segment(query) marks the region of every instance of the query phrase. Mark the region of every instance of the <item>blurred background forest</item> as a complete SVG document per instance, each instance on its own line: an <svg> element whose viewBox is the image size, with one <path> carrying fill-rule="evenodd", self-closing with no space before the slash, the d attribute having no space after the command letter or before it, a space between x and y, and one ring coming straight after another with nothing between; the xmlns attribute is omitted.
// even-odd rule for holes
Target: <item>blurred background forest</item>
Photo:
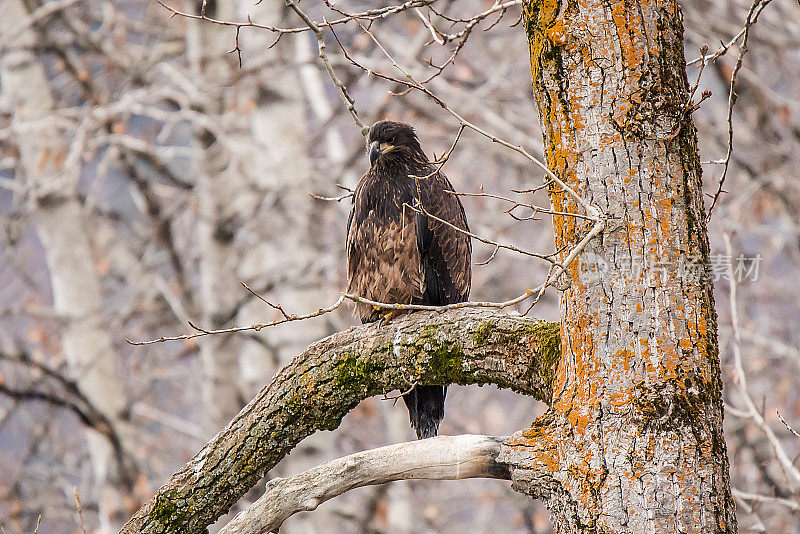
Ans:
<svg viewBox="0 0 800 534"><path fill-rule="evenodd" d="M207 0L205 16L298 30L278 34L265 28L225 26L177 15L158 3L145 0L4 0L0 1L0 495L0 532L112 532L281 368L309 343L355 324L350 305L312 320L251 332L137 346L125 342L193 332L187 321L206 329L276 320L281 315L242 287L241 282L290 313L308 313L334 302L345 286L344 236L350 199L324 200L347 192L368 167L363 138L318 56L317 39L295 13L276 0ZM800 178L800 5L794 0L757 1L758 20L748 31L747 52L737 76L732 153L722 193L710 221L726 410L726 435L741 531L800 532L800 440L777 416L800 430ZM342 0L334 4L305 0L300 6L317 22L375 9L369 16L345 21L323 30L328 60L367 125L384 117L414 124L430 157L447 152L459 130L459 122L428 95L376 74L403 78L388 56L465 119L544 159L519 1L409 1L395 9L363 0ZM438 532L551 533L546 510L500 480L402 482L356 490L288 521L280 532ZM697 80L702 45L716 56L705 66L695 101L704 88L713 93L693 115L698 130L709 206L723 172L729 137L729 86L751 4L743 0L684 0L685 47L690 85ZM542 183L542 173L521 155L466 129L443 169L460 192L490 194L548 206L545 193L514 193ZM413 438L404 405L371 397L346 416L339 430L309 437L266 478L294 473L337 456ZM543 410L534 400L491 387L450 387L441 433L506 435L529 424ZM481 195L461 197L474 233L541 253L553 252L552 226L547 216L538 217L501 199ZM549 264L475 241L472 300L505 300L543 282ZM551 287L529 314L558 321L558 292ZM746 277L729 276L724 263L741 255L760 259ZM185 13L201 13L199 2L170 0L168 6ZM735 289L739 343L734 339L730 294Z"/></svg>

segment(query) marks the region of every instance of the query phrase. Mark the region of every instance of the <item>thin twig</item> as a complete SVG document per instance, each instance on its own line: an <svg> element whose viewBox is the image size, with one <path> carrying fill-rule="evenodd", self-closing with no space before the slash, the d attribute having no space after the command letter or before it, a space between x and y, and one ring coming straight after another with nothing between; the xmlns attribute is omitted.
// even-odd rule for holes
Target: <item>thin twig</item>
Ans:
<svg viewBox="0 0 800 534"><path fill-rule="evenodd" d="M357 24L372 40L394 67L405 76L406 80L372 71L361 65L345 53L346 57L355 65L364 71L419 91L423 93L433 100L463 125L481 135L505 147L518 152L538 167L552 180L571 196L575 199L593 221L600 220L601 214L599 210L586 201L576 192L551 171L547 166L531 154L522 146L516 145L497 136L472 123L456 112L445 102L437 96L428 88L416 80L404 69L398 63L368 28L356 20Z"/></svg>
<svg viewBox="0 0 800 534"><path fill-rule="evenodd" d="M198 327L190 322L189 325L198 332L176 336L164 336L158 339L145 341L135 341L125 338L126 342L132 345L147 345L162 342L176 340L186 340L207 335L222 334L249 331L260 331L261 329L293 321L298 321L316 317L331 312L340 307L345 300L344 294L342 293L335 303L328 307L319 309L312 313L301 315L290 314L286 317L274 321L263 323L255 323L248 326L213 330L205 330Z"/></svg>
<svg viewBox="0 0 800 534"><path fill-rule="evenodd" d="M425 216L449 227L459 232L484 243L532 257L544 260L552 264L558 263L550 257L553 255L545 255L525 250L510 244L501 243L478 235L468 230L459 227L448 221L438 217L427 211L421 204L414 206L404 203L403 206L415 212Z"/></svg>
<svg viewBox="0 0 800 534"><path fill-rule="evenodd" d="M74 488L74 496L76 503L76 507L79 518L80 526L80 530L82 534L86 534L85 526L80 499L77 487L76 485Z"/></svg>
<svg viewBox="0 0 800 534"><path fill-rule="evenodd" d="M736 63L731 75L729 89L727 114L728 134L728 141L726 155L723 161L724 166L718 182L716 191L708 211L707 220L710 220L714 208L719 198L723 191L723 186L727 175L733 148L733 120L732 113L736 100L735 85L737 76L742 66L744 56L747 52L748 48L748 41L751 27L755 24L760 13L772 0L754 0L748 12L742 36L742 41Z"/></svg>
<svg viewBox="0 0 800 534"><path fill-rule="evenodd" d="M458 41L455 47L447 60L438 66L434 65L431 60L427 63L436 70L434 73L420 83L425 84L442 74L442 73L447 66L455 63L455 59L466 43L472 31L476 25L495 12L501 11L500 17L485 30L488 30L495 26L502 18L508 8L522 3L522 0L512 0L504 3L496 3L489 9L469 19L451 19L437 12L431 7L431 11L444 18L453 22L465 22L466 26L460 31L454 34L444 34L436 30L444 41L452 41L457 39Z"/></svg>
<svg viewBox="0 0 800 534"><path fill-rule="evenodd" d="M354 194L353 192L349 192L342 195L334 197L328 197L312 193L308 193L312 198L323 201L333 201L340 202L345 199L353 196Z"/></svg>
<svg viewBox="0 0 800 534"><path fill-rule="evenodd" d="M741 349L741 336L739 325L737 298L737 291L738 285L733 270L733 265L728 263L728 277L730 285L730 303L731 323L733 334L734 365L736 373L736 382L742 399L752 419L762 431L770 444L781 468L785 476L790 479L796 484L800 483L800 473L786 453L772 429L765 420L761 411L757 408L748 391L747 379L743 364ZM730 237L726 232L723 236L728 257L731 257L732 250Z"/></svg>
<svg viewBox="0 0 800 534"><path fill-rule="evenodd" d="M800 433L799 433L790 426L785 420L781 414L778 410L776 410L777 416L779 419L784 425L794 436L799 437L800 437Z"/></svg>
<svg viewBox="0 0 800 534"><path fill-rule="evenodd" d="M285 312L280 304L274 304L270 302L265 299L252 289L244 282L240 282L243 287L252 294L260 300L272 308L280 312L285 319L289 319L289 315Z"/></svg>
<svg viewBox="0 0 800 534"><path fill-rule="evenodd" d="M126 342L132 345L146 345L170 341L191 339L207 335L224 334L248 331L256 331L288 322L299 321L320 316L331 312L337 309L347 300L385 309L404 311L418 310L435 311L441 311L464 308L491 308L502 309L512 306L528 299L535 295L538 301L544 289L565 272L568 267L593 238L600 234L605 227L605 221L601 220L596 222L590 231L572 250L562 263L554 265L555 270L551 272L542 284L527 290L519 296L502 302L476 301L460 302L442 306L390 303L379 302L343 292L332 305L308 314L299 315L291 314L278 320L264 323L255 323L248 326L234 327L215 330L205 330L189 323L197 332L175 336L163 336L157 339L142 341L134 341L125 337Z"/></svg>
<svg viewBox="0 0 800 534"><path fill-rule="evenodd" d="M532 204L524 203L502 196L490 193L480 192L476 193L472 192L464 192L448 191L448 192L459 196L482 197L495 199L514 204L515 205L504 212L508 214L517 220L526 220L509 213L516 208L527 208L537 213L574 217L591 221L595 220L582 214L568 212L558 211L538 206Z"/></svg>
<svg viewBox="0 0 800 534"><path fill-rule="evenodd" d="M171 12L171 16L179 16L191 19L200 20L214 24L232 27L239 29L247 27L269 31L280 36L284 34L296 34L315 30L310 26L282 28L253 22L249 15L247 15L247 22L239 22L217 19L206 16L202 7L200 15L181 11L172 7L161 0L156 0L158 4ZM401 4L383 7L353 14L348 14L342 18L331 21L314 22L314 25L320 28L343 24L355 19L368 20L377 20L399 12L428 5L436 0L411 0Z"/></svg>
<svg viewBox="0 0 800 534"><path fill-rule="evenodd" d="M338 90L343 102L350 113L353 119L359 127L361 132L366 137L370 128L360 119L355 108L355 103L344 84L335 73L332 65L327 55L323 32L320 25L318 25L301 9L295 0L285 0L286 5L290 7L306 24L314 33L318 42L318 56L323 64L329 76ZM323 25L328 25L332 30L332 26L324 22Z"/></svg>

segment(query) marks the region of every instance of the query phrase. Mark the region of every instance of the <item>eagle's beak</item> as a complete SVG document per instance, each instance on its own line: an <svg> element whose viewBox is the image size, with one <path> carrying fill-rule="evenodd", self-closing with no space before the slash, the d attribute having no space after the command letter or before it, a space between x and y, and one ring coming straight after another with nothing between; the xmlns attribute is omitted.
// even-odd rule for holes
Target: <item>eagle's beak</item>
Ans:
<svg viewBox="0 0 800 534"><path fill-rule="evenodd" d="M387 143L379 143L378 141L374 141L370 144L369 151L370 164L373 165L379 156L386 153L396 147L395 146Z"/></svg>
<svg viewBox="0 0 800 534"><path fill-rule="evenodd" d="M370 164L373 165L381 153L378 141L373 141L369 147L369 156Z"/></svg>

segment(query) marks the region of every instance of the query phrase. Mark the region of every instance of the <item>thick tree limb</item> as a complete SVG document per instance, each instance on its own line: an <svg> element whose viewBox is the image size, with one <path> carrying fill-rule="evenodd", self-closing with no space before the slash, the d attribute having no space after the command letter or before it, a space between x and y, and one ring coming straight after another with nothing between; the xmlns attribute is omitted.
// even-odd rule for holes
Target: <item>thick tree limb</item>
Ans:
<svg viewBox="0 0 800 534"><path fill-rule="evenodd" d="M510 473L506 467L496 462L504 438L472 435L442 436L421 441L397 444L361 452L325 463L289 478L275 478L268 483L266 493L224 527L219 534L262 534L276 530L284 521L297 512L314 510L320 504L354 488L400 480L417 479L454 480L470 478L489 478L510 479Z"/></svg>
<svg viewBox="0 0 800 534"><path fill-rule="evenodd" d="M175 474L123 528L121 532L202 532L229 508L301 440L317 430L334 430L344 415L366 397L396 389L404 390L414 383L441 384L492 384L513 389L548 403L552 395L552 381L560 355L559 324L542 322L489 310L462 309L443 312L418 312L398 318L389 323L360 326L335 334L312 345L288 365L219 433L183 468Z"/></svg>

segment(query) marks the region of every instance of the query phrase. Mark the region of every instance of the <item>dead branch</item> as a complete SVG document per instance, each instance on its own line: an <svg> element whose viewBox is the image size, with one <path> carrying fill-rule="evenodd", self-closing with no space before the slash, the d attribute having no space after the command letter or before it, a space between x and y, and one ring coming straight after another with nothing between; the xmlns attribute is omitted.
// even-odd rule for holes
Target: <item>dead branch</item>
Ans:
<svg viewBox="0 0 800 534"><path fill-rule="evenodd" d="M355 488L400 480L422 479L435 480L457 480L471 478L486 478L511 479L507 467L495 462L505 438L473 435L435 437L427 440L396 444L361 452L328 462L288 478L276 478L269 481L266 491L261 497L220 530L220 534L262 534L277 530L286 519L298 512L314 510L322 503Z"/></svg>

